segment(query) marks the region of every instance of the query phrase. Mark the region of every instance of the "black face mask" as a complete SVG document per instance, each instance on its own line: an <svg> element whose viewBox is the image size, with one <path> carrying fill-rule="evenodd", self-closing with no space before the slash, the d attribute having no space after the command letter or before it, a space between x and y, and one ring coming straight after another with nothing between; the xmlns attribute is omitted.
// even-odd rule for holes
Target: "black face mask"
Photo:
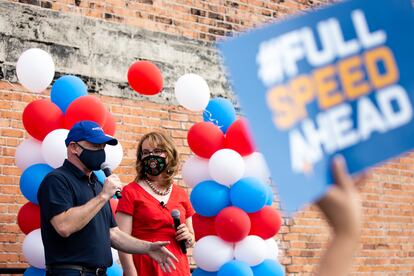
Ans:
<svg viewBox="0 0 414 276"><path fill-rule="evenodd" d="M101 169L101 165L105 162L106 156L104 149L96 150L90 150L83 147L79 144L77 143L83 150L81 154L78 157L83 164L90 170L99 170Z"/></svg>
<svg viewBox="0 0 414 276"><path fill-rule="evenodd" d="M141 160L143 164L143 166L144 172L152 176L157 176L163 172L167 166L166 165L166 158L161 156L157 156L149 155Z"/></svg>

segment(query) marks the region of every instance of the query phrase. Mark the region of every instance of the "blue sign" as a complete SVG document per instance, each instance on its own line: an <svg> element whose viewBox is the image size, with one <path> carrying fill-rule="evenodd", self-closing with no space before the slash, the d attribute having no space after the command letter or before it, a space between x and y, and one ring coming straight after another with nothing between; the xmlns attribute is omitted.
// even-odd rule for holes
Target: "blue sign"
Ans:
<svg viewBox="0 0 414 276"><path fill-rule="evenodd" d="M414 123L413 119L414 81L413 73L414 59L413 13L410 0L352 0L258 29L223 42L219 44L235 92L250 123L253 135L260 150L265 156L284 209L290 213L323 196L333 181L330 169L332 156L339 153L345 156L350 173L355 173L414 148Z"/></svg>

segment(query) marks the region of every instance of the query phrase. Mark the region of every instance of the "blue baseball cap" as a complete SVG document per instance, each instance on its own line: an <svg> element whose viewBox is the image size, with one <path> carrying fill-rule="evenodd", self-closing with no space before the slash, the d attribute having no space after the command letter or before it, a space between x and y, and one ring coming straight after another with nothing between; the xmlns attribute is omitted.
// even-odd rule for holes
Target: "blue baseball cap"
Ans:
<svg viewBox="0 0 414 276"><path fill-rule="evenodd" d="M113 137L104 133L103 129L95 122L91 121L79 121L71 128L65 141L66 147L71 143L69 142L87 141L94 144L104 144L115 145L119 142Z"/></svg>

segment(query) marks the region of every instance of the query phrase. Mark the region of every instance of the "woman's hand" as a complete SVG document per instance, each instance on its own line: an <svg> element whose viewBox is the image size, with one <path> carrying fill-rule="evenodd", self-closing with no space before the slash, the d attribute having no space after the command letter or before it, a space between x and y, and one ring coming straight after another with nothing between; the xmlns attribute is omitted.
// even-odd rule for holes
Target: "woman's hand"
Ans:
<svg viewBox="0 0 414 276"><path fill-rule="evenodd" d="M178 241L182 241L182 240L186 241L187 247L191 246L193 243L193 235L189 230L186 224L184 223L180 225L179 225L176 232L176 240Z"/></svg>

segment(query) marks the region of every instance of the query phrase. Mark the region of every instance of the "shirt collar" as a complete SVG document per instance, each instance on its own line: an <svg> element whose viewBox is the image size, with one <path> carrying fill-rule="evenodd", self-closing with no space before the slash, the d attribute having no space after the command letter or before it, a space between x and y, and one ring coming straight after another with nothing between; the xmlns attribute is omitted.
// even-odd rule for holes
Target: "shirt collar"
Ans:
<svg viewBox="0 0 414 276"><path fill-rule="evenodd" d="M63 164L63 167L71 171L76 177L80 179L88 176L81 170L68 160L66 158Z"/></svg>

